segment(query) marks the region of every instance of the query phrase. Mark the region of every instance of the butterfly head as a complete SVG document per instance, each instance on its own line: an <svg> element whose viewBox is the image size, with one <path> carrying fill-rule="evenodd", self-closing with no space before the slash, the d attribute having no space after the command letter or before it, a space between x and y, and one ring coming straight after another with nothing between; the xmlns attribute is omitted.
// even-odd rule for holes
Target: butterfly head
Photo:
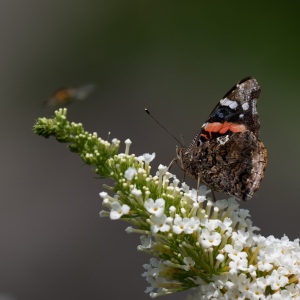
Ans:
<svg viewBox="0 0 300 300"><path fill-rule="evenodd" d="M195 173L193 172L195 171L191 162L192 158L193 160L193 155L192 153L189 149L182 146L176 146L176 158L175 160L179 167L184 171L185 175L187 175L195 179L197 179L197 177Z"/></svg>

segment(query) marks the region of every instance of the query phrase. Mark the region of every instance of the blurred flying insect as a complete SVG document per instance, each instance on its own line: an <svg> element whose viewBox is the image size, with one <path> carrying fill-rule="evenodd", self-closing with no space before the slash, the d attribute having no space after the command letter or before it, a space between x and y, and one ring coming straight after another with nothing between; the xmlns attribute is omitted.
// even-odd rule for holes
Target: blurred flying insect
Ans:
<svg viewBox="0 0 300 300"><path fill-rule="evenodd" d="M88 84L76 88L70 87L65 88L61 88L55 91L51 97L47 100L46 105L46 106L51 107L56 107L65 106L75 101L80 100L84 100L91 95L94 91L97 85L93 84Z"/></svg>

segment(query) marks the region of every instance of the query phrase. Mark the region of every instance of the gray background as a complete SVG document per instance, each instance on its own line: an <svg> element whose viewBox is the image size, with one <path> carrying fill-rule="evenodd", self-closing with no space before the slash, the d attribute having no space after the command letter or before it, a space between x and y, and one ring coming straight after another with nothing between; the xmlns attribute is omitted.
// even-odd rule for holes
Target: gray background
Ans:
<svg viewBox="0 0 300 300"><path fill-rule="evenodd" d="M142 264L148 262L149 257L136 251L138 236L125 234L126 224L99 218L98 214L101 209L101 201L98 195L104 182L95 178L89 167L85 167L77 156L68 152L65 145L36 136L31 131L35 119L41 116L51 116L52 111L44 108L42 103L60 86L76 86L92 82L98 85L96 93L89 99L69 106L69 118L73 121L82 122L88 131L96 131L105 138L110 130L111 136L124 140L129 137L133 142L131 149L138 155L155 151L157 155L153 168L160 163L168 164L175 154L175 142L143 112L144 107L148 108L177 136L183 134L187 143L191 140L218 101L232 85L245 76L251 75L257 78L262 88L258 107L262 124L261 137L268 149L269 161L265 178L260 189L252 200L241 206L250 210L255 225L261 228L261 234L279 237L286 233L292 239L298 237L299 219L299 117L300 43L299 5L294 1L277 2L247 1L126 1L118 0L96 1L62 0L58 1L18 0L0 1L0 51L1 141L0 278L0 299L26 300L83 299L150 299L143 292L147 284L140 275L143 271ZM166 299L182 299L182 294L166 296ZM177 167L173 170L181 177Z"/></svg>

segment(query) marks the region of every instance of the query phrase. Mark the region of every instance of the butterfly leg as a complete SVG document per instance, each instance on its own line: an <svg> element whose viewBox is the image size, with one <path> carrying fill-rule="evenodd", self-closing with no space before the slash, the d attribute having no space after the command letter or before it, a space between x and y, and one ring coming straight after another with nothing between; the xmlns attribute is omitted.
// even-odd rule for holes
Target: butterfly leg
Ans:
<svg viewBox="0 0 300 300"><path fill-rule="evenodd" d="M168 167L168 171L170 171L171 168L177 160L177 158L173 158L175 159L171 159L173 160L170 162Z"/></svg>
<svg viewBox="0 0 300 300"><path fill-rule="evenodd" d="M168 170L169 172L171 168L177 160L177 158L175 158L169 163ZM186 174L185 171L183 177L182 182L184 182L186 177Z"/></svg>
<svg viewBox="0 0 300 300"><path fill-rule="evenodd" d="M201 179L201 174L199 171L197 178L197 199L198 197L199 190ZM216 202L217 200L214 192L213 189L211 189L212 199L213 202Z"/></svg>

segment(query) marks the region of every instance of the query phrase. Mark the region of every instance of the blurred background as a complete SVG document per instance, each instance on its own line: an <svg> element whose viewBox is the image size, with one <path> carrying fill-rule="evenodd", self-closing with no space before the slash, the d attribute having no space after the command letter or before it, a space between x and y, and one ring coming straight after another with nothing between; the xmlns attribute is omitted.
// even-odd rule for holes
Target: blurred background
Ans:
<svg viewBox="0 0 300 300"><path fill-rule="evenodd" d="M150 257L135 251L140 237L124 233L127 224L98 218L101 207L100 193L104 181L96 179L90 169L82 164L80 158L68 151L65 145L36 136L31 131L37 117L53 115L53 109L44 107L44 103L57 88L95 83L98 89L86 100L73 103L68 108L69 120L83 123L86 129L106 138L108 133L123 141L129 137L133 142L131 151L139 155L148 152L156 152L156 158L152 165L154 170L159 163L168 164L174 156L176 142L144 113L145 106L177 136L183 135L188 144L221 97L238 81L246 76L254 76L260 83L262 92L258 105L261 123L261 137L268 149L269 160L265 176L260 189L251 201L240 205L250 210L255 225L261 228L261 234L281 237L285 234L292 239L299 237L299 166L299 132L300 42L299 3L291 1L269 3L260 1L182 1L62 0L58 1L18 0L2 0L0 4L0 36L1 148L0 273L0 300L123 299L150 299L144 292L147 284L140 275L143 271L142 264L147 263ZM167 299L183 299L184 293L165 297ZM180 177L182 173L175 166L173 170Z"/></svg>

